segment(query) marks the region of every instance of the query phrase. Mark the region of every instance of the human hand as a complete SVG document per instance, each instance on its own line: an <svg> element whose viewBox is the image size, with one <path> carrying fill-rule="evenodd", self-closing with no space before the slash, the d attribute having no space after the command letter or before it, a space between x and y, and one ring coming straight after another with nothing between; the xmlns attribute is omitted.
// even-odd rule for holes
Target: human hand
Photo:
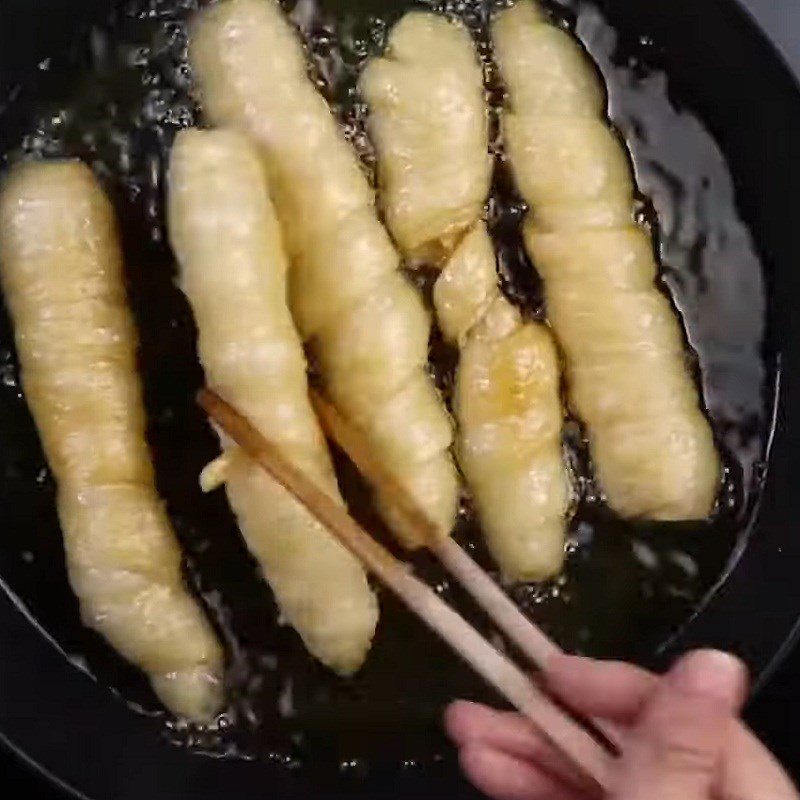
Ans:
<svg viewBox="0 0 800 800"><path fill-rule="evenodd" d="M620 800L799 800L797 791L779 764L738 718L746 695L747 676L744 666L734 657L715 651L696 651L685 656L663 677L625 663L596 661L572 656L555 656L542 676L551 692L580 714L605 720L617 727L622 741L622 752L612 777L611 799ZM458 700L446 710L446 730L459 749L461 767L473 784L495 800L585 800L589 797L576 782L574 768L540 735L526 718L511 712L501 712L476 704Z"/></svg>

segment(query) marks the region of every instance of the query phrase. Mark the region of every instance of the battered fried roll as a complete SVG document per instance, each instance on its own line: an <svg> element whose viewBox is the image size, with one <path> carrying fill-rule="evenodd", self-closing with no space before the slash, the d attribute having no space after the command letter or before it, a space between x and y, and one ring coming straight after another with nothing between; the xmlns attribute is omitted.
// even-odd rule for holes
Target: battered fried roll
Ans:
<svg viewBox="0 0 800 800"><path fill-rule="evenodd" d="M169 179L169 234L180 265L180 283L193 308L199 334L199 352L209 385L244 414L265 437L279 446L283 455L335 501L342 503L326 444L309 402L305 356L286 303L287 262L259 156L252 144L237 132L188 130L179 134L172 151ZM374 633L379 611L362 566L306 509L250 459L223 437L225 452L229 455L224 474L227 494L246 541L275 594L278 604L314 656L340 673L349 674L362 665Z"/></svg>
<svg viewBox="0 0 800 800"><path fill-rule="evenodd" d="M532 208L524 231L528 250L544 280L548 316L565 355L570 403L587 428L597 475L611 507L625 517L689 521L711 513L720 483L721 467L709 424L702 412L697 390L688 369L682 330L668 300L656 287L657 268L651 237L633 221L633 177L626 149L605 122L605 95L598 73L572 35L549 24L537 4L522 0L516 6L497 15L493 28L496 58L508 93L503 122L504 139L520 190Z"/></svg>
<svg viewBox="0 0 800 800"><path fill-rule="evenodd" d="M523 324L517 311L501 296L492 244L481 216L490 185L492 161L488 149L488 115L481 68L470 35L463 26L431 13L410 12L392 29L385 54L369 62L359 83L370 109L368 125L378 153L381 199L389 229L409 264L423 262L442 269L432 294L439 324L446 339L462 348L457 374L454 409L458 425L456 452L473 497L488 546L507 578L536 581L558 573L563 561L568 485L560 441L562 415L559 394L559 366L548 329L536 323Z"/></svg>
<svg viewBox="0 0 800 800"><path fill-rule="evenodd" d="M227 0L200 13L190 36L190 57L207 114L212 121L244 131L257 143L269 176L270 186L290 259L290 307L301 334L315 356L328 394L343 415L363 429L376 453L423 508L443 536L449 534L454 522L458 495L458 477L448 449L452 441L451 422L426 369L430 321L418 294L399 271L399 257L375 213L373 194L354 154L325 102L307 76L302 45L274 0ZM379 497L386 518L400 540L412 548L421 544L385 500Z"/></svg>
<svg viewBox="0 0 800 800"><path fill-rule="evenodd" d="M112 208L89 169L77 161L32 163L14 168L0 195L0 277L13 322L25 394L58 488L57 507L62 528L70 583L78 598L84 623L104 636L118 652L145 672L158 696L174 713L205 721L219 711L222 701L222 654L212 630L182 581L180 553L164 507L156 492L152 466L145 438L145 419L136 367L136 332L127 306L120 251Z"/></svg>
<svg viewBox="0 0 800 800"><path fill-rule="evenodd" d="M381 202L389 229L408 262L432 262L450 255L461 235L481 216L491 176L492 162L487 145L488 119L482 73L470 35L461 24L432 13L408 12L392 29L384 55L369 62L360 78L359 88L369 105L368 130L379 154L378 169Z"/></svg>

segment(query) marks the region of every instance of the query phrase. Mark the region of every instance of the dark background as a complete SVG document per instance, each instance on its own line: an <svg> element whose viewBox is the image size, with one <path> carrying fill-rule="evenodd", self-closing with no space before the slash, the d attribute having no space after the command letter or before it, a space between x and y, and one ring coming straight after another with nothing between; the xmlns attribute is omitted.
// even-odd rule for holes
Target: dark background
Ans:
<svg viewBox="0 0 800 800"><path fill-rule="evenodd" d="M793 710L800 699L800 651L796 646L778 671L754 700L749 708L747 716L749 722L761 737L792 772L796 780L800 779L800 742L796 734ZM742 4L748 8L790 66L796 76L800 76L800 0L743 0Z"/></svg>
<svg viewBox="0 0 800 800"><path fill-rule="evenodd" d="M748 8L793 69L796 75L800 75L800 0L742 0L742 5Z"/></svg>
<svg viewBox="0 0 800 800"><path fill-rule="evenodd" d="M773 678L751 704L748 714L748 720L755 730L793 773L796 779L800 779L800 744L794 727L792 710L800 697L800 651L796 647ZM778 0L746 0L742 3L749 9L791 67L796 76L800 76L800 0L785 2Z"/></svg>
<svg viewBox="0 0 800 800"><path fill-rule="evenodd" d="M800 650L795 648L751 703L747 713L747 720L758 734L792 772L796 779L800 779L800 739L797 735L793 711L800 697ZM768 34L796 75L800 77L800 0L741 0ZM39 798L43 800L57 800L61 797L40 778L18 763L8 754L0 749L0 785L5 790L4 795Z"/></svg>
<svg viewBox="0 0 800 800"><path fill-rule="evenodd" d="M800 697L800 651L796 646L777 673L752 703L748 713L748 720L761 737L792 772L796 780L800 779L800 742L796 735L792 711ZM747 0L742 4L748 7L791 67L796 76L800 76L800 0L781 2L777 0Z"/></svg>

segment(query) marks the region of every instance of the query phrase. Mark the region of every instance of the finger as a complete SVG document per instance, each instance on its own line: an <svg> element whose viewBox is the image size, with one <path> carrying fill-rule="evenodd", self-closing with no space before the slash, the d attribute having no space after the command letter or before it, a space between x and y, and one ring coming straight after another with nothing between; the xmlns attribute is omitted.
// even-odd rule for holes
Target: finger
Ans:
<svg viewBox="0 0 800 800"><path fill-rule="evenodd" d="M742 663L730 655L714 651L699 651L682 658L659 684L645 708L622 755L613 795L618 800L682 800L709 797L724 750L733 731L746 692L746 671Z"/></svg>
<svg viewBox="0 0 800 800"><path fill-rule="evenodd" d="M580 786L580 778L576 773L574 766L543 737L536 730L533 724L526 718L513 712L499 711L479 704L466 701L456 701L449 706L445 713L445 727L449 736L459 747L474 746L485 747L534 764L567 784Z"/></svg>
<svg viewBox="0 0 800 800"><path fill-rule="evenodd" d="M652 695L659 681L657 676L643 669L623 662L605 661L559 654L548 660L545 673L548 689L575 711L581 714L600 717L621 722L630 722L638 716L645 703Z"/></svg>
<svg viewBox="0 0 800 800"><path fill-rule="evenodd" d="M520 715L512 712L499 711L476 703L465 701L456 701L449 706L445 713L445 727L451 738L460 746L468 744L482 744L521 759L536 761L542 753L551 749L549 745L536 731L532 723Z"/></svg>
<svg viewBox="0 0 800 800"><path fill-rule="evenodd" d="M482 792L495 800L579 800L581 796L529 762L479 744L470 744L460 750L459 759L461 767L468 779Z"/></svg>
<svg viewBox="0 0 800 800"><path fill-rule="evenodd" d="M745 725L740 723L736 727L726 749L715 795L725 800L799 800L800 796L792 782L782 767L774 757Z"/></svg>
<svg viewBox="0 0 800 800"><path fill-rule="evenodd" d="M575 710L588 716L604 717L626 723L633 721L655 689L660 677L641 669L622 662L601 661L566 655L552 657L545 674L550 690ZM800 800L800 795L782 767L744 724L739 722L726 747L718 780L718 795L724 800ZM613 737L619 741L622 735Z"/></svg>

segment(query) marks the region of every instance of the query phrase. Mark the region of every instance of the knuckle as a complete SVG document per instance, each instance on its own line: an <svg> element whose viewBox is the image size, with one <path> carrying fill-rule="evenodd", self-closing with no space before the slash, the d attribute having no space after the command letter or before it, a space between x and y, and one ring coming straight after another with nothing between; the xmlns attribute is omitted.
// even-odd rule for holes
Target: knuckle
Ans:
<svg viewBox="0 0 800 800"><path fill-rule="evenodd" d="M684 774L707 775L715 770L716 760L714 754L691 743L672 739L668 739L662 742L662 755L664 766L671 772Z"/></svg>
<svg viewBox="0 0 800 800"><path fill-rule="evenodd" d="M668 771L682 774L707 775L715 770L719 750L714 745L712 731L706 728L703 720L698 718L691 710L673 706L658 721L652 730L653 742L662 764Z"/></svg>

